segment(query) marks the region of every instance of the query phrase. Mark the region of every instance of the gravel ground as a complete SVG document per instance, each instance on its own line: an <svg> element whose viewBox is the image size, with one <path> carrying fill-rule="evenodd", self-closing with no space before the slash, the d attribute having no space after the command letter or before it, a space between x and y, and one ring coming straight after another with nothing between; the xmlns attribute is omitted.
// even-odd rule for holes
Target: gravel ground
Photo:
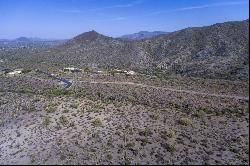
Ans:
<svg viewBox="0 0 250 166"><path fill-rule="evenodd" d="M45 90L59 84L48 79L43 85L43 80L37 80L37 82L32 82L26 78L19 77L9 78L9 80L26 80L21 82L31 89L34 93L18 92L18 88L6 82L7 78L1 79L6 85L0 84L0 164L161 164L240 164L249 165L249 113L245 112L241 114L232 113L222 114L216 114L197 109L189 111L180 107L172 107L160 104L156 107L138 102L122 100L113 100L107 101L94 95L99 90L104 94L110 90L110 86L106 89L89 85L82 86L87 95L89 89L97 89L93 93L92 97L88 96L63 95L59 96L53 96L36 93L39 90ZM168 92L157 92L150 89L143 91L131 88L129 92L141 92L141 96L149 96L142 99L145 100L153 97L152 93L160 94L159 98L167 98L175 95ZM220 106L233 106L229 100L217 100L212 100L218 107L221 101L228 104ZM123 92L127 91L130 87L113 87L112 94L119 95L115 89L119 89ZM207 101L199 97L193 96L192 100ZM248 108L248 100L241 105ZM184 96L181 100L191 98L191 96Z"/></svg>

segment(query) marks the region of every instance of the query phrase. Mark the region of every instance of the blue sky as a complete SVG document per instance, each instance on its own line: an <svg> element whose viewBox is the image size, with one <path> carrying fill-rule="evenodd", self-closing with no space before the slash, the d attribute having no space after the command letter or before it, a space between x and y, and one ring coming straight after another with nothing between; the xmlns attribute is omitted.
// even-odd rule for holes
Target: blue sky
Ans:
<svg viewBox="0 0 250 166"><path fill-rule="evenodd" d="M71 38L86 31L95 30L100 33L110 36L117 37L124 34L132 33L144 30L151 31L157 30L170 32L184 28L189 27L209 25L219 22L249 19L249 0L0 0L0 38L14 38L22 36L60 39L67 38Z"/></svg>

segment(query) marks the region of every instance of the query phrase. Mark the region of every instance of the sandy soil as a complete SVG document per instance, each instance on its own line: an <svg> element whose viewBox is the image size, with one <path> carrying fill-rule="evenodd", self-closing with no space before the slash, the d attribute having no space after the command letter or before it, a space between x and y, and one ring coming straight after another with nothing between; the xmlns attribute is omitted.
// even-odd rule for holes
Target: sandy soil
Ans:
<svg viewBox="0 0 250 166"><path fill-rule="evenodd" d="M230 94L211 94L207 98L202 96L209 94L196 94L200 91L181 90L158 86L129 82L96 81L96 82L85 80L89 83L83 86L80 82L74 85L71 90L81 86L85 91L85 95L70 95L53 96L37 93L56 86L58 82L41 79L20 78L14 83L30 89L21 91L16 87L11 86L8 81L12 82L16 78L1 79L5 84L0 84L0 164L160 164L245 164L249 164L249 112L230 112L223 114L218 114L197 109L165 105L165 99L177 100L189 102L199 100L199 103L212 102L219 108L232 108L233 110L248 107L248 101L241 102L246 99L240 99ZM135 102L131 100L117 100L124 95L139 93L142 102ZM152 105L142 103L159 101L156 108ZM96 97L96 92L103 92L99 96L106 95L109 97ZM115 99L108 96L112 94Z"/></svg>

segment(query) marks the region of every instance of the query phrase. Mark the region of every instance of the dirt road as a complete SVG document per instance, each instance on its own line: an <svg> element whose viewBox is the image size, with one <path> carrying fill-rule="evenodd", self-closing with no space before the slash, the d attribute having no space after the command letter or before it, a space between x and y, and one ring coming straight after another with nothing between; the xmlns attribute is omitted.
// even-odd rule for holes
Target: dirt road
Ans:
<svg viewBox="0 0 250 166"><path fill-rule="evenodd" d="M141 87L157 89L160 89L168 91L183 93L186 93L194 95L200 95L216 97L229 98L231 98L241 100L249 100L249 97L240 96L232 95L227 95L211 93L207 93L194 91L182 89L178 89L162 87L155 86L143 84L131 82L106 82L88 81L75 81L78 82L82 83L99 84L106 84L123 85L128 85Z"/></svg>

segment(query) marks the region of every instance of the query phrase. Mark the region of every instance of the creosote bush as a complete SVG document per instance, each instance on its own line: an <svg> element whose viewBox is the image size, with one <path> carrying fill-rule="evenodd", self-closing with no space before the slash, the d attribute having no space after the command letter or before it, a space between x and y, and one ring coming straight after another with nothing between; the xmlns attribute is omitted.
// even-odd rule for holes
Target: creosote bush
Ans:
<svg viewBox="0 0 250 166"><path fill-rule="evenodd" d="M61 96L73 94L72 93L70 90L63 88L53 88L55 89L51 89L49 92L49 95L56 96Z"/></svg>
<svg viewBox="0 0 250 166"><path fill-rule="evenodd" d="M180 124L186 126L188 126L192 124L192 120L188 118L180 118L179 121Z"/></svg>
<svg viewBox="0 0 250 166"><path fill-rule="evenodd" d="M98 127L102 125L102 122L100 118L97 118L95 119L91 122L94 127Z"/></svg>

